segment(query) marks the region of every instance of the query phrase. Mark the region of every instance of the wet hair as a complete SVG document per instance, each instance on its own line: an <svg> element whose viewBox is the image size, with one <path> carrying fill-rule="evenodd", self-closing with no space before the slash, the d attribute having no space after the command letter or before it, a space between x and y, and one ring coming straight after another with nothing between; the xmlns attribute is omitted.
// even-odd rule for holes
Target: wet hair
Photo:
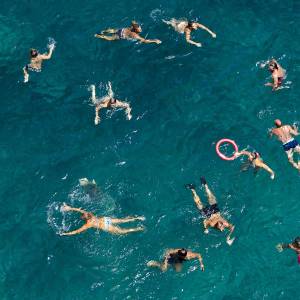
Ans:
<svg viewBox="0 0 300 300"><path fill-rule="evenodd" d="M37 57L39 53L38 52L36 49L30 49L30 56L33 58Z"/></svg>
<svg viewBox="0 0 300 300"><path fill-rule="evenodd" d="M273 68L278 69L278 64L273 60L272 59L269 63L269 67L275 67Z"/></svg>
<svg viewBox="0 0 300 300"><path fill-rule="evenodd" d="M134 32L138 32L137 31L140 27L140 26L136 21L132 21L131 24L131 28L133 29L130 29Z"/></svg>
<svg viewBox="0 0 300 300"><path fill-rule="evenodd" d="M178 256L182 257L186 257L187 255L187 250L183 248L179 249L177 253L178 255Z"/></svg>
<svg viewBox="0 0 300 300"><path fill-rule="evenodd" d="M274 120L274 122L275 126L279 128L280 126L281 128L282 124L281 120L278 119Z"/></svg>
<svg viewBox="0 0 300 300"><path fill-rule="evenodd" d="M295 246L300 248L300 237L296 237L293 243L294 245L295 243Z"/></svg>
<svg viewBox="0 0 300 300"><path fill-rule="evenodd" d="M85 220L89 220L94 216L90 213L84 213L83 215L82 213L81 219Z"/></svg>
<svg viewBox="0 0 300 300"><path fill-rule="evenodd" d="M194 22L192 21L188 21L187 28L192 29L193 29L193 26Z"/></svg>
<svg viewBox="0 0 300 300"><path fill-rule="evenodd" d="M260 153L256 151L255 150L252 154L254 155L254 159L258 158L259 156L260 158Z"/></svg>

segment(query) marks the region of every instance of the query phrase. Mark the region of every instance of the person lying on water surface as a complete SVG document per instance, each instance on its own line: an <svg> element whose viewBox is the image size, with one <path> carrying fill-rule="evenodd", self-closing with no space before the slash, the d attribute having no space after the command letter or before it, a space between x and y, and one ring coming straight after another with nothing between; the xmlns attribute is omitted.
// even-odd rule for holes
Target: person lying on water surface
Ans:
<svg viewBox="0 0 300 300"><path fill-rule="evenodd" d="M226 229L228 229L229 233L226 238L227 245L231 245L236 238L230 238L233 232L235 227L231 224L224 218L221 215L217 202L216 198L209 188L205 178L201 176L201 184L204 186L206 194L208 198L209 205L205 206L203 205L200 198L196 192L195 185L191 184L186 184L186 188L191 190L192 194L193 194L193 198L197 207L205 218L203 222L204 228L204 232L206 233L210 232L208 230L209 227L214 228L222 232Z"/></svg>
<svg viewBox="0 0 300 300"><path fill-rule="evenodd" d="M121 224L135 221L140 220L138 221L143 221L146 219L143 217L128 217L120 219L113 218L107 217L98 217L91 213L86 211L79 208L74 208L65 204L61 207L61 211L65 212L69 212L73 211L81 214L81 218L86 222L83 226L76 230L69 232L64 232L59 235L73 235L78 234L87 230L91 228L108 232L114 234L125 234L133 232L143 231L144 227L140 226L140 227L125 229L121 228L116 224Z"/></svg>
<svg viewBox="0 0 300 300"><path fill-rule="evenodd" d="M248 157L248 162L242 166L242 171L244 171L248 170L250 166L252 166L256 173L259 169L263 169L265 170L271 175L270 178L273 179L274 179L275 175L274 171L268 166L264 163L259 153L255 151L251 152L244 150L240 151L235 153L235 157L238 157L244 155Z"/></svg>
<svg viewBox="0 0 300 300"><path fill-rule="evenodd" d="M202 47L202 45L200 42L196 42L192 40L191 39L191 33L199 28L200 28L208 32L214 38L216 38L216 34L210 30L210 29L203 25L199 23L191 21L183 20L177 20L173 18L169 21L163 20L162 21L168 25L171 25L175 30L176 31L182 34L185 34L185 38L187 42L194 45L198 47Z"/></svg>
<svg viewBox="0 0 300 300"><path fill-rule="evenodd" d="M142 43L154 43L159 44L162 42L158 39L146 39L140 36L141 31L142 33L142 29L141 27L137 22L133 21L132 21L130 27L123 28L119 29L111 29L111 28L104 30L99 33L95 34L95 37L98 38L104 39L108 41L123 40L133 40L138 41Z"/></svg>
<svg viewBox="0 0 300 300"><path fill-rule="evenodd" d="M283 125L281 121L282 120L277 119L274 121L275 127L270 130L270 136L271 136L275 135L280 142L282 142L284 151L286 152L288 159L292 166L297 169L300 170L300 165L298 160L297 164L294 159L294 154L296 153L300 154L300 147L298 141L293 137L299 135L298 129L294 124L293 126L287 125Z"/></svg>
<svg viewBox="0 0 300 300"><path fill-rule="evenodd" d="M102 108L110 108L114 109L121 108L125 109L125 112L129 121L132 118L130 105L126 102L121 101L115 98L114 99L114 94L112 90L111 84L109 81L108 86L108 94L105 96L99 99L96 98L96 92L95 85L90 85L90 89L92 93L92 102L95 106L95 125L99 125L100 119L99 113Z"/></svg>
<svg viewBox="0 0 300 300"><path fill-rule="evenodd" d="M183 248L180 249L169 249L165 251L164 257L162 262L153 261L153 260L148 262L147 265L149 267L156 267L160 269L164 272L168 269L169 266L172 266L179 273L182 269L182 263L188 260L198 259L200 264L201 270L204 271L204 266L202 257L199 253L195 253L190 251Z"/></svg>
<svg viewBox="0 0 300 300"><path fill-rule="evenodd" d="M30 52L30 63L26 65L23 69L24 75L24 83L27 83L29 80L29 71L37 72L41 72L42 68L42 62L45 60L49 60L52 56L55 46L54 44L51 44L47 47L49 47L49 52L47 53L41 54L35 49L31 49Z"/></svg>

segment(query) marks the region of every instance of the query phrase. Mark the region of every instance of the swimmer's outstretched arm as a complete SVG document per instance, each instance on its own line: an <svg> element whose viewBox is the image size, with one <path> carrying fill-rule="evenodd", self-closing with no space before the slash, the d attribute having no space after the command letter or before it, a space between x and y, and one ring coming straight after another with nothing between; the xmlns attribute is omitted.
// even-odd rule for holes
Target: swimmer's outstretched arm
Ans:
<svg viewBox="0 0 300 300"><path fill-rule="evenodd" d="M292 125L294 126L289 126L289 130L292 135L297 136L299 135L298 128L297 129L296 125Z"/></svg>
<svg viewBox="0 0 300 300"><path fill-rule="evenodd" d="M130 120L132 118L131 111L132 110L129 104L129 103L118 100L116 100L116 106L122 108L124 108L127 116L127 119Z"/></svg>
<svg viewBox="0 0 300 300"><path fill-rule="evenodd" d="M69 211L73 211L78 212L84 214L84 213L88 213L88 212L79 208L74 208L66 204L64 204L61 208L61 210L66 212Z"/></svg>
<svg viewBox="0 0 300 300"><path fill-rule="evenodd" d="M216 38L216 33L215 33L208 28L202 24L198 23L196 23L198 28L200 28L206 31L210 34L212 34L210 35L214 38Z"/></svg>
<svg viewBox="0 0 300 300"><path fill-rule="evenodd" d="M260 162L256 163L256 167L257 166L265 170L271 175L271 179L274 179L275 175L274 171L267 165L262 161L258 161Z"/></svg>
<svg viewBox="0 0 300 300"><path fill-rule="evenodd" d="M143 43L154 43L159 44L162 42L158 39L146 39L137 34L136 34L132 37L135 39Z"/></svg>
<svg viewBox="0 0 300 300"><path fill-rule="evenodd" d="M73 235L78 234L82 232L87 230L87 229L91 228L91 226L87 224L84 224L83 226L76 230L70 232L66 232L59 234L62 235Z"/></svg>
<svg viewBox="0 0 300 300"><path fill-rule="evenodd" d="M99 111L103 108L107 106L100 103L96 105L95 110L95 125L98 125L100 122L100 120Z"/></svg>
<svg viewBox="0 0 300 300"><path fill-rule="evenodd" d="M54 48L54 45L50 45L48 54L44 54L40 55L40 58L46 60L50 59L54 50L55 46Z"/></svg>
<svg viewBox="0 0 300 300"><path fill-rule="evenodd" d="M186 258L187 260L198 259L200 264L201 270L204 271L204 268L203 259L200 253L196 253L188 251Z"/></svg>
<svg viewBox="0 0 300 300"><path fill-rule="evenodd" d="M233 240L231 240L231 236L234 231L235 227L233 224L228 223L229 234L227 235L226 240L228 244L231 244L232 243L234 239L233 237Z"/></svg>
<svg viewBox="0 0 300 300"><path fill-rule="evenodd" d="M196 42L192 40L191 39L191 34L190 30L186 30L185 33L185 37L187 42L194 45L198 47L202 47L202 44L200 42Z"/></svg>

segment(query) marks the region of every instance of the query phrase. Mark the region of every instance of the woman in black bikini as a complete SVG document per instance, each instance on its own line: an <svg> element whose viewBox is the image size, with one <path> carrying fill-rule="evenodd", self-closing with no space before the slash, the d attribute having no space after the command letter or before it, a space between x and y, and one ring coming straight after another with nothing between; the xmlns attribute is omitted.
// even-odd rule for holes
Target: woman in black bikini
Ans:
<svg viewBox="0 0 300 300"><path fill-rule="evenodd" d="M174 267L177 272L181 272L183 262L188 260L197 259L199 260L200 264L201 270L204 271L204 266L202 257L199 253L195 253L190 251L183 248L179 249L169 249L165 252L163 261L162 263L155 261L149 261L147 264L148 267L155 267L159 268L163 272L167 270L169 266L170 266Z"/></svg>

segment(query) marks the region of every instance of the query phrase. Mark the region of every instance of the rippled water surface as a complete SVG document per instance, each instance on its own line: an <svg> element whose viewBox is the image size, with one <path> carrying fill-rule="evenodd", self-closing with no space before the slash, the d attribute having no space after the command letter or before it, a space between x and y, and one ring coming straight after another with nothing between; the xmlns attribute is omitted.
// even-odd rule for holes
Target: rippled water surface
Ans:
<svg viewBox="0 0 300 300"><path fill-rule="evenodd" d="M0 299L220 299L227 300L262 299L298 299L300 270L293 252L278 253L275 248L276 243L289 241L299 234L299 173L290 167L279 143L268 138L267 132L275 117L287 122L299 122L299 9L299 1L189 1L185 0L169 1L81 1L77 0L63 1L12 1L2 0L0 7L0 40L1 144L0 151L1 173L1 234ZM74 228L81 224L76 215L62 216L58 207L64 202L87 209L97 214L119 217L130 215L145 215L147 231L123 236L115 236L92 230L74 237L59 237L59 230ZM200 175L205 175L216 195L222 210L236 226L236 240L230 248L221 233L203 234L200 216L184 184L190 182L199 183ZM266 173L239 172L240 161L223 162L215 154L215 142L222 137L234 138L241 147L250 146L260 152L265 160L276 172L276 179L272 182ZM196 261L186 263L181 274L170 270L164 274L147 268L146 261L161 258L165 248L186 247L203 254L206 270L202 274ZM105 94L104 85L111 80L116 97L131 102L133 118L128 122L122 111L102 112L100 126L94 126L94 109L90 104L89 84L96 84L98 96ZM142 45L127 41L107 42L93 38L94 33L104 28L125 26L134 19L142 23L145 37L162 39L162 45ZM217 40L200 30L193 34L194 39L202 42L203 47L199 48L186 44L182 37L160 21L173 17L197 19L217 33ZM23 83L22 68L28 61L28 49L33 47L45 52L49 36L57 42L53 58L44 63L42 74L32 74L28 84ZM286 87L274 93L264 85L270 75L257 64L275 56L287 71ZM87 196L78 185L78 178L95 178L100 190L96 197ZM203 190L197 189L205 201Z"/></svg>

